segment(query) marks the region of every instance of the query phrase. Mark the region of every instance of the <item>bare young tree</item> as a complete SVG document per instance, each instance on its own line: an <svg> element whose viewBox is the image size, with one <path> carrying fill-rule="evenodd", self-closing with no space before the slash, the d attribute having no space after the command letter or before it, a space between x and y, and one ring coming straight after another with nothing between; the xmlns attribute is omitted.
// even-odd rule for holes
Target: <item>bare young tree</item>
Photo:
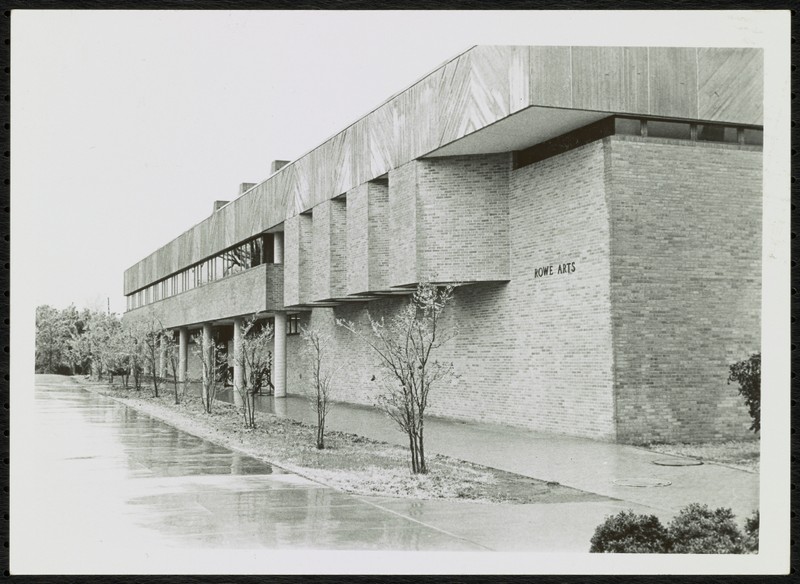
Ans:
<svg viewBox="0 0 800 584"><path fill-rule="evenodd" d="M166 336L165 331L160 321L153 319L142 323L140 330L141 338L141 342L143 349L145 362L151 373L154 393L154 397L159 398L159 384L161 380L160 361L162 339Z"/></svg>
<svg viewBox="0 0 800 584"><path fill-rule="evenodd" d="M172 375L174 394L174 402L177 406L180 402L178 374L179 365L178 344L175 339L173 332L168 330L164 330L161 339L162 344L161 351L165 353L167 365Z"/></svg>
<svg viewBox="0 0 800 584"><path fill-rule="evenodd" d="M108 369L110 377L110 383L113 384L115 374L122 378L124 388L128 389L131 370L130 365L130 359L127 350L127 331L123 325L115 328L114 332L109 339L107 343L107 347L110 354L108 362Z"/></svg>
<svg viewBox="0 0 800 584"><path fill-rule="evenodd" d="M332 369L326 351L326 347L330 346L330 337L316 328L301 326L301 336L306 344L304 351L310 358L312 373L310 389L306 394L317 417L316 449L325 449L324 440L325 420L331 406L331 400L333 392L332 382L337 370Z"/></svg>
<svg viewBox="0 0 800 584"><path fill-rule="evenodd" d="M137 391L141 389L142 377L144 358L144 349L142 341L142 337L144 333L144 327L141 321L135 320L123 320L118 342L115 348L122 366L127 368L129 375L133 377L134 387Z"/></svg>
<svg viewBox="0 0 800 584"><path fill-rule="evenodd" d="M408 304L386 323L384 319L376 320L368 314L371 326L371 334L362 334L351 321L337 320L337 324L345 328L368 344L378 356L387 381L385 392L378 397L378 405L408 436L411 460L412 473L427 473L424 449L424 417L430 391L438 384L454 376L452 363L442 363L434 358L434 352L455 336L455 330L442 328L442 313L452 298L452 286L438 288L432 284L420 283Z"/></svg>
<svg viewBox="0 0 800 584"><path fill-rule="evenodd" d="M271 363L271 353L270 349L274 333L273 327L259 320L257 313L243 323L241 333L241 350L239 354L234 356L236 364L244 369L244 386L235 388L242 398L245 427L250 428L255 428L255 395L261 392L264 382L269 379Z"/></svg>
<svg viewBox="0 0 800 584"><path fill-rule="evenodd" d="M215 400L219 388L221 384L219 374L220 370L227 367L227 358L220 345L216 343L213 339L207 342L204 335L201 332L195 335L196 343L195 354L200 358L202 365L202 390L201 397L203 408L206 413L211 413L213 404Z"/></svg>

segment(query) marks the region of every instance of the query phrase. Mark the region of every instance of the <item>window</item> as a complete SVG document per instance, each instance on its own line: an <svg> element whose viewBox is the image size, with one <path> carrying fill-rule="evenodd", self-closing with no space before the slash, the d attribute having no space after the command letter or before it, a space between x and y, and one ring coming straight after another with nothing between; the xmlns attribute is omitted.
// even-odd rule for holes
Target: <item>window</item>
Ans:
<svg viewBox="0 0 800 584"><path fill-rule="evenodd" d="M217 280L266 263L274 263L274 234L262 234L218 254L146 287L128 297L128 305L130 309L161 300Z"/></svg>
<svg viewBox="0 0 800 584"><path fill-rule="evenodd" d="M687 140L691 139L690 124L681 122L668 122L648 120L647 125L647 135L650 137L659 137L666 138Z"/></svg>
<svg viewBox="0 0 800 584"><path fill-rule="evenodd" d="M250 267L254 267L263 264L263 240L259 238L252 240L249 244Z"/></svg>
<svg viewBox="0 0 800 584"><path fill-rule="evenodd" d="M287 320L287 335L299 334L300 316L299 314L294 314L292 315L288 315Z"/></svg>
<svg viewBox="0 0 800 584"><path fill-rule="evenodd" d="M208 260L207 259L208 282L214 281L217 279L216 272L216 264L213 258Z"/></svg>
<svg viewBox="0 0 800 584"><path fill-rule="evenodd" d="M641 123L639 119L623 118L615 118L615 134L635 135L637 136L641 135Z"/></svg>
<svg viewBox="0 0 800 584"><path fill-rule="evenodd" d="M763 145L763 131L749 128L744 128L744 143L750 145Z"/></svg>
<svg viewBox="0 0 800 584"><path fill-rule="evenodd" d="M697 124L697 139L700 141L708 141L721 142L738 143L738 135L737 128L733 127L725 126L714 124Z"/></svg>

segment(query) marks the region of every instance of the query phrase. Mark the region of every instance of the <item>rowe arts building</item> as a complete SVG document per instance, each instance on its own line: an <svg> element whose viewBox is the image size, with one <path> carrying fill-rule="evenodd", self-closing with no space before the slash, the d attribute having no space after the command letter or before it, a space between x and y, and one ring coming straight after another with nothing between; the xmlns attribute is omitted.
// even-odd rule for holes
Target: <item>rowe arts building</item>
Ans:
<svg viewBox="0 0 800 584"><path fill-rule="evenodd" d="M622 442L716 440L745 436L751 420L736 385L727 383L729 365L760 350L763 82L762 52L757 49L480 46L459 55L294 162L274 161L271 175L258 184L242 184L236 200L215 202L212 215L125 271L126 318L156 317L180 339L181 377L198 370L190 339L199 331L235 350L243 320L257 312L275 324L273 379L276 398L303 392L311 374L301 352L300 326L315 326L331 334L331 358L342 367L337 378L338 400L372 405L380 374L374 355L356 336L334 323L340 317L367 329L369 317L391 317L419 282L457 284L447 318L459 334L441 350L441 359L454 362L457 379L432 391L429 413L467 421L481 421Z"/></svg>

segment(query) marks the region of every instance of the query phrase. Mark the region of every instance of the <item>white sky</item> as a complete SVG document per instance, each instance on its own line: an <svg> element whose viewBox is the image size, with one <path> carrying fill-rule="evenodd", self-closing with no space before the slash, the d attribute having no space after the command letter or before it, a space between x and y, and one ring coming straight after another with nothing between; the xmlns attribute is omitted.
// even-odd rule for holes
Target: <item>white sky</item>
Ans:
<svg viewBox="0 0 800 584"><path fill-rule="evenodd" d="M532 12L446 13L51 11L14 11L12 18L12 182L13 248L35 257L14 275L30 281L25 296L36 304L105 307L108 297L113 311L123 312L122 278L124 270L210 214L213 200L234 198L241 182L258 182L266 178L271 160L298 158L446 60L475 44L606 44L612 40L640 45L683 44L694 26L705 33L698 38L722 44L757 43L759 34L746 17L716 17L714 35L697 19L674 13L652 14L653 24L641 26L641 38L630 37L636 28L617 14L606 26L586 26L599 18L598 14L557 14Z"/></svg>
<svg viewBox="0 0 800 584"><path fill-rule="evenodd" d="M366 572L484 572L729 573L780 570L787 565L788 497L789 247L789 23L788 12L602 12L407 12L397 13L277 12L13 11L12 16L12 271L11 396L17 439L27 426L19 421L30 409L33 362L33 317L36 304L89 306L123 312L122 280L125 269L210 214L213 200L233 198L240 183L264 180L272 160L297 158L439 65L474 44L693 46L757 46L765 48L765 192L763 266L763 383L773 394L765 399L762 417L776 419L762 434L762 554L714 564L698 557L648 559L499 554L442 561L442 554L415 554L413 564L403 557L348 563ZM187 557L182 563L171 553L155 572L214 571L220 555ZM309 569L300 552L281 552L260 570L292 571ZM143 558L127 554L112 558L121 571L141 569ZM19 472L21 440L12 439L12 480ZM336 559L328 558L314 569L336 572Z"/></svg>

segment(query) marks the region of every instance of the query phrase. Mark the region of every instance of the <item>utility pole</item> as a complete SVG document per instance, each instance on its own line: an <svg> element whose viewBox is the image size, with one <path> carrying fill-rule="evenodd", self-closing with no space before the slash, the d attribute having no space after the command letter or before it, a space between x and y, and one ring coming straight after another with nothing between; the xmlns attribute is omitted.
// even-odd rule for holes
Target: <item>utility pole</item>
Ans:
<svg viewBox="0 0 800 584"><path fill-rule="evenodd" d="M107 313L110 317L110 297L107 297Z"/></svg>

